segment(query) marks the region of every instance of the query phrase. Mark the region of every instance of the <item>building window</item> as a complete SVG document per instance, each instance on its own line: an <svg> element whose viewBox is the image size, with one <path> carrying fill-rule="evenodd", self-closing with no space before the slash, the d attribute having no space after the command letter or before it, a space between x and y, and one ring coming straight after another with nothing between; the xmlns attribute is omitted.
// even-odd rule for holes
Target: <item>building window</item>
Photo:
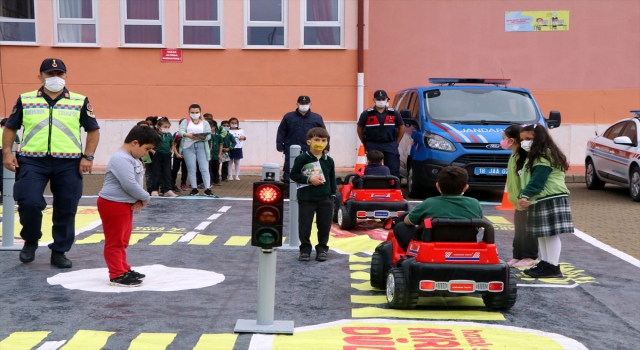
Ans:
<svg viewBox="0 0 640 350"><path fill-rule="evenodd" d="M122 46L129 47L164 47L164 0L121 0L122 28L121 34Z"/></svg>
<svg viewBox="0 0 640 350"><path fill-rule="evenodd" d="M244 0L245 4L245 47L260 48L287 48L287 0Z"/></svg>
<svg viewBox="0 0 640 350"><path fill-rule="evenodd" d="M222 47L222 4L223 0L181 0L180 12L181 26L181 47L196 48Z"/></svg>
<svg viewBox="0 0 640 350"><path fill-rule="evenodd" d="M25 43L32 44L36 43L35 0L0 0L0 41L4 44L18 44Z"/></svg>
<svg viewBox="0 0 640 350"><path fill-rule="evenodd" d="M302 46L312 48L343 48L344 20L344 0L302 0Z"/></svg>
<svg viewBox="0 0 640 350"><path fill-rule="evenodd" d="M54 25L55 31L56 44L67 46L97 46L97 0L57 0L54 2L56 14L55 18L56 22Z"/></svg>

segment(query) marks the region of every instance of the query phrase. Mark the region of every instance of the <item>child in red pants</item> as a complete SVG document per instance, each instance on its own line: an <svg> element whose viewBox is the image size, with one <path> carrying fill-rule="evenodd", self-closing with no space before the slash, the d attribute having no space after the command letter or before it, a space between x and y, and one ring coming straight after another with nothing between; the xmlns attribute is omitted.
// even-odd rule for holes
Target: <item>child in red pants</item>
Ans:
<svg viewBox="0 0 640 350"><path fill-rule="evenodd" d="M142 187L143 169L140 158L147 154L149 150L157 146L161 141L155 129L147 126L134 126L125 139L124 143L114 154L108 164L102 189L99 193L97 205L102 222L105 237L104 256L109 271L110 285L128 287L140 286L145 275L132 270L126 259L126 248L128 247L132 229L133 213L138 212L147 205L150 198L149 193Z"/></svg>

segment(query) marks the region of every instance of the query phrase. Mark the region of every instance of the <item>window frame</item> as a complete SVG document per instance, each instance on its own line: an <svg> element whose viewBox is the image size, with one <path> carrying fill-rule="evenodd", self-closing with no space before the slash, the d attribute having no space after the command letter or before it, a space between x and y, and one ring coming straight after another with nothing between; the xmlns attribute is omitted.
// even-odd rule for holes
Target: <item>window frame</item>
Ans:
<svg viewBox="0 0 640 350"><path fill-rule="evenodd" d="M35 23L35 41L31 42L32 41L6 41L0 40L0 45L7 46L39 46L38 35L38 0L34 0L34 19L20 19L16 18L4 17L0 16L0 23L12 22L31 23Z"/></svg>
<svg viewBox="0 0 640 350"><path fill-rule="evenodd" d="M301 38L300 45L300 49L346 49L345 42L345 0L338 0L338 21L307 21L307 0L301 0L301 9L300 34ZM306 26L313 27L336 27L337 24L340 28L340 45L304 45L304 30Z"/></svg>
<svg viewBox="0 0 640 350"><path fill-rule="evenodd" d="M250 21L250 4L251 0L243 0L244 11L243 31L244 35L243 42L243 49L257 49L280 50L289 50L288 35L288 6L289 0L280 0L282 4L282 21L278 22L272 21ZM275 27L281 25L284 29L284 45L248 45L248 27Z"/></svg>
<svg viewBox="0 0 640 350"><path fill-rule="evenodd" d="M127 17L126 10L127 0L120 0L120 16L121 20L120 27L120 35L121 41L119 47L124 48L166 48L166 27L165 4L165 0L158 0L159 12L159 20L128 20ZM162 44L147 44L133 43L129 44L125 42L125 25L161 25Z"/></svg>
<svg viewBox="0 0 640 350"><path fill-rule="evenodd" d="M224 9L224 0L217 0L217 7L218 19L215 21L202 21L186 20L186 0L180 0L179 4L180 12L179 10L180 32L180 44L179 48L190 49L224 49ZM183 30L185 25L190 26L207 26L214 27L216 26L220 28L220 45L184 44L184 37Z"/></svg>
<svg viewBox="0 0 640 350"><path fill-rule="evenodd" d="M621 134L622 134L626 126L627 121L622 121L614 124L606 130L602 137L604 137L612 141ZM611 137L614 131L614 128L621 125L622 125L622 127L619 131L616 136ZM609 133L609 135L606 134Z"/></svg>
<svg viewBox="0 0 640 350"><path fill-rule="evenodd" d="M53 18L54 47L100 47L99 40L99 30L98 1L96 0L92 0L92 11L93 19L62 19L60 16L60 0L54 0L53 3L54 7ZM95 24L95 29L96 43L60 43L58 35L58 24Z"/></svg>

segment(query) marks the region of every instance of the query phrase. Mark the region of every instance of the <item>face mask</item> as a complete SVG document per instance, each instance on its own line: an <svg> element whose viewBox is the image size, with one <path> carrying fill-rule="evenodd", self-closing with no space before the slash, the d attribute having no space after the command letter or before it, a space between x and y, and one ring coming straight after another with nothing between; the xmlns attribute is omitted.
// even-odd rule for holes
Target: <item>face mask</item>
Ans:
<svg viewBox="0 0 640 350"><path fill-rule="evenodd" d="M375 103L376 107L379 108L383 108L387 106L387 101L380 101L376 100Z"/></svg>
<svg viewBox="0 0 640 350"><path fill-rule="evenodd" d="M45 79L45 83L44 85L46 89L52 92L58 92L62 90L64 88L65 84L65 80L59 77L55 76L54 77L50 77Z"/></svg>
<svg viewBox="0 0 640 350"><path fill-rule="evenodd" d="M310 107L310 105L298 105L298 110L301 112L305 112L309 111Z"/></svg>
<svg viewBox="0 0 640 350"><path fill-rule="evenodd" d="M512 146L512 142L511 144L508 139L504 140L504 139L500 141L500 145L502 148L503 149L507 150Z"/></svg>
<svg viewBox="0 0 640 350"><path fill-rule="evenodd" d="M200 113L191 113L190 115L192 119L199 119L200 117Z"/></svg>
<svg viewBox="0 0 640 350"><path fill-rule="evenodd" d="M522 140L520 146L527 152L529 152L531 148L532 144L533 141L529 140Z"/></svg>
<svg viewBox="0 0 640 350"><path fill-rule="evenodd" d="M326 148L327 144L322 142L311 142L311 146L310 144L311 149L317 152L321 152Z"/></svg>
<svg viewBox="0 0 640 350"><path fill-rule="evenodd" d="M166 134L167 133L171 132L170 131L169 129L161 129L161 132Z"/></svg>
<svg viewBox="0 0 640 350"><path fill-rule="evenodd" d="M238 126L238 124L230 124L230 127L233 128L237 128Z"/></svg>
<svg viewBox="0 0 640 350"><path fill-rule="evenodd" d="M223 126L222 128L227 131L229 131L230 128L227 126Z"/></svg>

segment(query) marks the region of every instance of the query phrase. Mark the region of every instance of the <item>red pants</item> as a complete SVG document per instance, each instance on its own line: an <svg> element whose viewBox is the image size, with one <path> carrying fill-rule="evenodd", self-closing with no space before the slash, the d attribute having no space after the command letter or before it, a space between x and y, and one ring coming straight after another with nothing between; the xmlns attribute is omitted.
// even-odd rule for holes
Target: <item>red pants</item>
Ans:
<svg viewBox="0 0 640 350"><path fill-rule="evenodd" d="M127 263L125 250L128 246L132 230L133 217L132 204L110 201L99 197L97 203L98 211L101 219L105 237L104 256L109 272L109 278L112 279L117 277L130 270L131 266Z"/></svg>

